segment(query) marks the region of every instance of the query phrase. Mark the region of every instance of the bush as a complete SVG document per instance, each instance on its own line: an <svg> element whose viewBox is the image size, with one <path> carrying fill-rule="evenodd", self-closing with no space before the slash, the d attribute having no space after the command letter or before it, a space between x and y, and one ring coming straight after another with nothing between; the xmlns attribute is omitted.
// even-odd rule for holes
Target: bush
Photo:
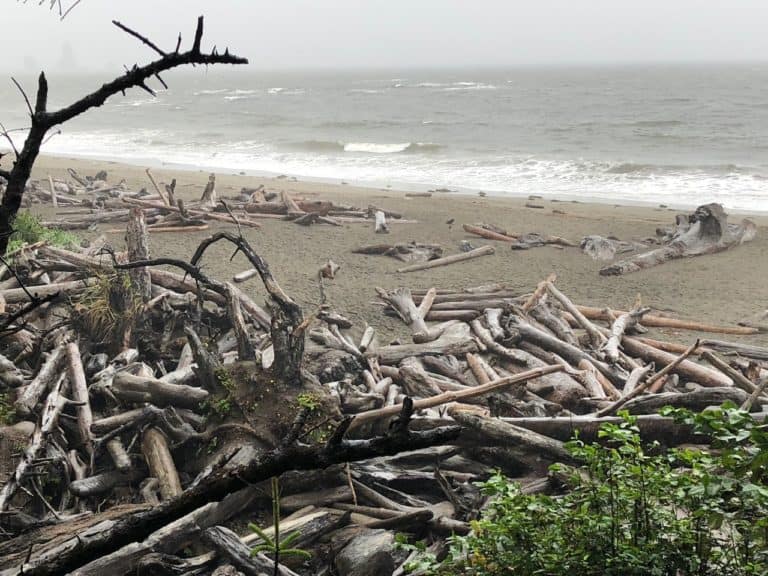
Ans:
<svg viewBox="0 0 768 576"><path fill-rule="evenodd" d="M618 575L747 575L768 574L768 490L766 483L768 460L768 432L746 413L730 405L698 415L679 410L666 412L712 436L712 450L686 449L662 450L657 444L644 449L634 420L625 413L621 424L604 424L599 434L603 444L588 444L576 439L567 444L568 450L583 466L553 465L552 470L564 482L568 492L559 496L524 494L518 485L497 474L480 486L491 500L469 536L452 538L449 555L442 563L422 558L418 560L419 573L441 575L468 574L480 576L577 575L581 576Z"/></svg>
<svg viewBox="0 0 768 576"><path fill-rule="evenodd" d="M57 229L48 228L43 225L37 217L28 212L20 212L17 216L13 224L14 232L11 237L7 251L11 252L21 247L25 244L30 244L41 241L47 241L49 244L66 248L74 247L78 244L79 240L76 235L69 232Z"/></svg>

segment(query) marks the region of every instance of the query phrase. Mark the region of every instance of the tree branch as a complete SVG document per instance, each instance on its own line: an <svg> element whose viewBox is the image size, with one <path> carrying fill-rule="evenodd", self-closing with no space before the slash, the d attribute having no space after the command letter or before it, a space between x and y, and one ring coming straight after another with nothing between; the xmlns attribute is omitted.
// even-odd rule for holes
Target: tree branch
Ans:
<svg viewBox="0 0 768 576"><path fill-rule="evenodd" d="M11 79L18 89L22 95L24 99L28 109L30 115L34 114L30 101L25 91L18 81L13 77Z"/></svg>
<svg viewBox="0 0 768 576"><path fill-rule="evenodd" d="M198 24L193 48L187 52L166 54L159 59L141 67L134 67L121 76L111 82L105 84L99 89L69 106L49 114L46 120L46 124L49 128L53 126L67 121L92 108L101 106L111 96L133 87L142 87L148 79L160 73L182 65L197 64L228 64L235 65L249 63L246 58L228 54L205 54L200 52L200 41L203 29L203 16L198 18Z"/></svg>
<svg viewBox="0 0 768 576"><path fill-rule="evenodd" d="M158 47L146 37L126 26L116 20L113 20L112 23L116 26L130 35L138 39L143 43L151 48L157 52L162 56L166 56L166 53Z"/></svg>

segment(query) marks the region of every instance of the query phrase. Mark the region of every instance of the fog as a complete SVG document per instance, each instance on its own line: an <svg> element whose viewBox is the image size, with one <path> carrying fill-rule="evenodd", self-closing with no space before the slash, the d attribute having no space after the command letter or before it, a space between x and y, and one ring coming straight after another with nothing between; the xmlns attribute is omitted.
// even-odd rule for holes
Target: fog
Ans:
<svg viewBox="0 0 768 576"><path fill-rule="evenodd" d="M768 53L768 35L763 31L768 18L768 3L763 0L644 0L590 0L582 3L571 0L471 0L217 0L134 0L126 2L83 0L63 21L45 5L4 0L0 13L3 33L0 37L0 70L9 71L118 70L133 63L154 57L151 51L110 24L114 18L146 34L160 46L171 49L180 30L189 44L197 15L205 14L207 46L226 47L249 58L254 69L325 68L493 67L531 65L610 64L633 62L763 61ZM65 6L74 0L61 0Z"/></svg>

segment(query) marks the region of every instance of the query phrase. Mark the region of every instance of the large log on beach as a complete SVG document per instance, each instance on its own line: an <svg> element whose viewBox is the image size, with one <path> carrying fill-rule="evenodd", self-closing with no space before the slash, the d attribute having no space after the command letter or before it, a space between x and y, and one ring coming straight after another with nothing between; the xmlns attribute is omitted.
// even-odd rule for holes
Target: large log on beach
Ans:
<svg viewBox="0 0 768 576"><path fill-rule="evenodd" d="M467 252L444 257L413 265L398 269L397 272L403 273L416 271L433 268L464 261L495 253L495 250L492 246L484 246Z"/></svg>
<svg viewBox="0 0 768 576"><path fill-rule="evenodd" d="M755 237L757 229L755 223L745 218L739 225L729 225L722 205L715 203L700 206L686 219L679 219L678 228L669 241L662 247L628 258L600 269L600 275L622 275L658 265L674 259L710 254L729 249L751 240Z"/></svg>

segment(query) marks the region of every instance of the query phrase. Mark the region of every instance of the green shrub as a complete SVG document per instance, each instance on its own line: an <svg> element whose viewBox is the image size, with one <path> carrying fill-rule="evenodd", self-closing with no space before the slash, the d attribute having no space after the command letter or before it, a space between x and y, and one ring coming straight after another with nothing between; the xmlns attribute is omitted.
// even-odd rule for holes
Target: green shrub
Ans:
<svg viewBox="0 0 768 576"><path fill-rule="evenodd" d="M731 404L699 415L684 411L666 411L714 438L711 450L687 448L663 450L656 444L644 449L635 420L623 413L623 423L603 425L599 433L602 444L587 444L577 439L567 443L568 450L583 466L553 465L552 470L566 483L567 493L557 496L524 494L518 485L497 474L480 486L491 500L469 536L452 538L449 555L442 563L419 558L418 573L441 575L466 574L480 576L576 575L583 576L656 575L661 576L704 575L719 576L768 574L768 489L765 484L768 461L768 430Z"/></svg>
<svg viewBox="0 0 768 576"><path fill-rule="evenodd" d="M77 236L67 231L44 227L38 218L28 212L19 212L13 224L14 232L11 237L7 251L11 252L21 247L25 244L30 244L41 241L47 241L49 244L66 248L74 247L78 244L79 240Z"/></svg>

